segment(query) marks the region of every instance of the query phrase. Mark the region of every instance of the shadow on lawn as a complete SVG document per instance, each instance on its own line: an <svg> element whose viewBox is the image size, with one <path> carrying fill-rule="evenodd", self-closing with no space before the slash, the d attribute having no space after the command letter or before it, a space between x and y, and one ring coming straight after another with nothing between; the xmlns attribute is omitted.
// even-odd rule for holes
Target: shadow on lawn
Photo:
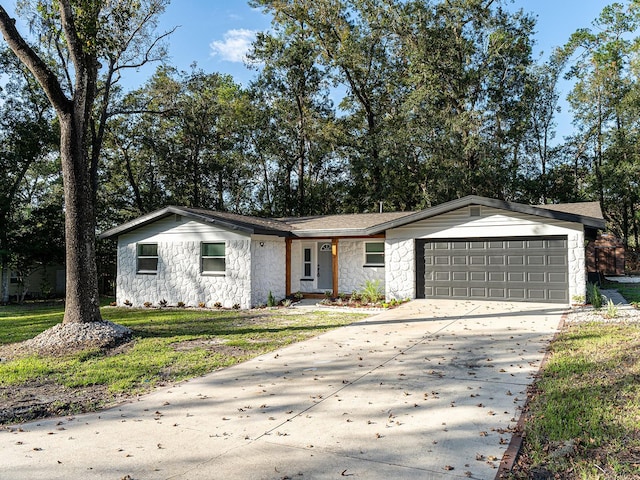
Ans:
<svg viewBox="0 0 640 480"><path fill-rule="evenodd" d="M128 327L133 331L134 337L145 338L163 338L193 336L245 336L326 330L340 327L350 322L333 322L325 316L318 316L316 322L310 321L309 314L305 315L305 325L297 325L298 316L281 317L277 314L265 313L248 314L239 312L212 312L184 311L132 310L111 315L108 310L103 313L105 318Z"/></svg>

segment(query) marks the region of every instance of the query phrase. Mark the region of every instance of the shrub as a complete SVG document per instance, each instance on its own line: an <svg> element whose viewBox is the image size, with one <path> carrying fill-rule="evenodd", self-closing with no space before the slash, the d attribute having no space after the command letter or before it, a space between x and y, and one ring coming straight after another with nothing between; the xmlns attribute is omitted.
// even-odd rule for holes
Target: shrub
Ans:
<svg viewBox="0 0 640 480"><path fill-rule="evenodd" d="M204 308L206 307L206 303L204 302L199 302L198 306L200 307L198 308Z"/></svg>
<svg viewBox="0 0 640 480"><path fill-rule="evenodd" d="M124 302L124 305L129 306L129 307L132 306L132 302L130 300L126 299Z"/></svg>
<svg viewBox="0 0 640 480"><path fill-rule="evenodd" d="M240 308L240 304L238 303L235 304L231 307L235 310L239 310Z"/></svg>
<svg viewBox="0 0 640 480"><path fill-rule="evenodd" d="M602 296L599 288L596 284L592 283L587 283L587 303L591 304L595 309L600 309L602 306Z"/></svg>
<svg viewBox="0 0 640 480"><path fill-rule="evenodd" d="M607 303L606 313L605 311L604 315L606 318L611 319L616 318L618 314L618 306L614 304L613 300L609 299Z"/></svg>
<svg viewBox="0 0 640 480"><path fill-rule="evenodd" d="M166 299L163 298L163 299L158 302L161 308L162 307L166 307L168 303Z"/></svg>
<svg viewBox="0 0 640 480"><path fill-rule="evenodd" d="M269 291L267 301L267 307L272 307L276 306L277 303L271 291Z"/></svg>
<svg viewBox="0 0 640 480"><path fill-rule="evenodd" d="M214 308L221 309L222 307L222 303L218 301L213 304Z"/></svg>
<svg viewBox="0 0 640 480"><path fill-rule="evenodd" d="M380 285L380 280L367 280L364 286L359 292L363 302L366 303L376 303L384 299L384 294Z"/></svg>
<svg viewBox="0 0 640 480"><path fill-rule="evenodd" d="M184 308L186 306L184 302L180 301L177 303L177 307L182 308Z"/></svg>
<svg viewBox="0 0 640 480"><path fill-rule="evenodd" d="M282 305L286 308L287 308L291 307L292 303L292 300L290 299L285 299L284 301L283 299Z"/></svg>
<svg viewBox="0 0 640 480"><path fill-rule="evenodd" d="M144 307L148 308L152 307L152 302L146 301L148 302L144 302Z"/></svg>
<svg viewBox="0 0 640 480"><path fill-rule="evenodd" d="M303 293L299 291L292 296L296 299L295 300L299 301L303 299Z"/></svg>

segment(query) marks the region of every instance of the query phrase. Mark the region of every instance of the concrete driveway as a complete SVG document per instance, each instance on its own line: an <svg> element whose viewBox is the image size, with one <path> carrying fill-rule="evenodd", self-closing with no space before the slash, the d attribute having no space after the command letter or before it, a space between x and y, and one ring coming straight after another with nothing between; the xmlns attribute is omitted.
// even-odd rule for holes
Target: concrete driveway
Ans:
<svg viewBox="0 0 640 480"><path fill-rule="evenodd" d="M306 479L336 479L345 477L367 479L494 478L526 397L525 391L539 367L546 346L559 325L563 307L539 304L431 300L414 302L245 363L146 396L136 401L103 412L31 423L0 432L0 480L41 479Z"/></svg>

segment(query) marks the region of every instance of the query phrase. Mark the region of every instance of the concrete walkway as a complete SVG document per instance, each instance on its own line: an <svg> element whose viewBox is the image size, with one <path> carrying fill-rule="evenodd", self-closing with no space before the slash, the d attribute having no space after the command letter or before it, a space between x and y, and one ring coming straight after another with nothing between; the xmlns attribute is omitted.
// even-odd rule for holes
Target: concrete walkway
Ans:
<svg viewBox="0 0 640 480"><path fill-rule="evenodd" d="M147 395L136 401L103 412L30 423L0 432L0 479L110 479L336 479L345 477L367 479L421 479L460 478L493 479L525 400L525 392L563 313L562 307L533 304L431 300L411 302L398 308L225 370Z"/></svg>

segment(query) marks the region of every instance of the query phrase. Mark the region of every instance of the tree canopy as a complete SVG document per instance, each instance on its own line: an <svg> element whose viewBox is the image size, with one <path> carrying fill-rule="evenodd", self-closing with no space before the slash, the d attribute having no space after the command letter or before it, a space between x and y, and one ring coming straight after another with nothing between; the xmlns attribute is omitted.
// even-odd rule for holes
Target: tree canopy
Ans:
<svg viewBox="0 0 640 480"><path fill-rule="evenodd" d="M22 37L0 5L0 26L9 48L0 58L8 73L0 121L0 135L3 139L0 161L6 174L0 180L0 257L9 266L11 238L18 238L17 224L42 207L61 206L60 171L63 175L68 269L70 245L93 245L95 232L171 203L257 215L280 216L373 211L418 209L470 194L534 204L593 200L601 202L610 229L631 246L638 246L640 232L638 34L640 1L630 0L607 5L593 24L577 31L546 58L533 58L535 18L501 0L250 0L250 4L271 16L272 28L257 35L246 60L256 75L246 88L227 75L194 67L184 73L164 61L141 88L124 92L119 81L127 70L165 57L157 22L168 0L105 2L94 0L21 1L19 12L29 18L38 38ZM564 138L557 138L556 121L561 101L558 86L564 77L574 82L568 100L575 130ZM46 178L48 186L38 198L28 193L32 184ZM76 267L95 277L95 268L86 263ZM87 311L76 318L98 318ZM85 293L74 295L91 305ZM71 253L89 258L93 252Z"/></svg>

